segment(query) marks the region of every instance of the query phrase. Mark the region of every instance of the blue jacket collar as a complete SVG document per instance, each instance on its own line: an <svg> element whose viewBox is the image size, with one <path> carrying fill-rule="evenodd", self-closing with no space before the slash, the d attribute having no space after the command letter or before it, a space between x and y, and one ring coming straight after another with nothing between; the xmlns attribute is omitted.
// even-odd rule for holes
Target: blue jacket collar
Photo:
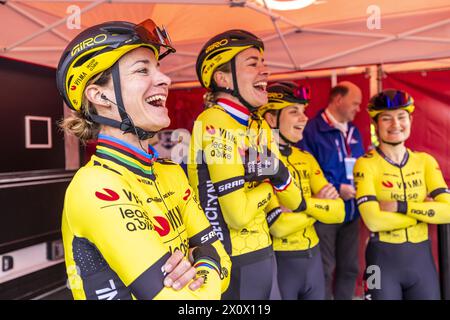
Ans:
<svg viewBox="0 0 450 320"><path fill-rule="evenodd" d="M316 115L318 122L318 127L320 131L325 132L332 131L336 131L340 132L338 129L332 126L325 122L322 116L322 113L324 113L325 109L323 109L319 111L320 112ZM351 127L354 127L353 123L349 121L348 126L349 131Z"/></svg>

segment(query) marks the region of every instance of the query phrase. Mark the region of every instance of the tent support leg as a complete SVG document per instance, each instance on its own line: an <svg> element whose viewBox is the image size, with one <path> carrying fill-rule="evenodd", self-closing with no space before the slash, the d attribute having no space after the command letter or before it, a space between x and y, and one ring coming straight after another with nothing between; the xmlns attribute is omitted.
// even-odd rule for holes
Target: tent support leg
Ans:
<svg viewBox="0 0 450 320"><path fill-rule="evenodd" d="M441 300L450 300L450 224L445 224L443 225L438 225L437 229L438 235L438 250L440 278Z"/></svg>
<svg viewBox="0 0 450 320"><path fill-rule="evenodd" d="M383 89L382 78L383 80L383 69L381 64L377 64L376 69L376 77L377 87L377 91L372 94L375 94L381 92Z"/></svg>

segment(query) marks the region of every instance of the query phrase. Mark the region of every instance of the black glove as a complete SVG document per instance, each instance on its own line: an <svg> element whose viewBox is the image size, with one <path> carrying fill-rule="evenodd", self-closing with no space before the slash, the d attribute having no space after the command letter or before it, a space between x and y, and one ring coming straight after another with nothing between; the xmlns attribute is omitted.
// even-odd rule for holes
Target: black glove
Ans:
<svg viewBox="0 0 450 320"><path fill-rule="evenodd" d="M245 181L262 181L266 179L269 179L272 185L276 187L285 184L289 178L290 175L288 170L284 164L266 147L262 147L259 153L255 148L249 147L243 155L243 160L245 171L245 175L244 177Z"/></svg>
<svg viewBox="0 0 450 320"><path fill-rule="evenodd" d="M205 258L211 260L217 264L220 268L220 257L217 252L215 248L210 244L206 244L201 246L195 247L193 251L192 252L194 263L199 260L203 258Z"/></svg>
<svg viewBox="0 0 450 320"><path fill-rule="evenodd" d="M208 269L209 268L215 270L218 274L221 279L223 278L221 265L220 264L220 257L215 248L210 244L206 244L194 248L192 252L194 263L194 267L201 266L209 265ZM198 276L204 277L206 284L207 280L207 276L210 272L203 270L197 272Z"/></svg>

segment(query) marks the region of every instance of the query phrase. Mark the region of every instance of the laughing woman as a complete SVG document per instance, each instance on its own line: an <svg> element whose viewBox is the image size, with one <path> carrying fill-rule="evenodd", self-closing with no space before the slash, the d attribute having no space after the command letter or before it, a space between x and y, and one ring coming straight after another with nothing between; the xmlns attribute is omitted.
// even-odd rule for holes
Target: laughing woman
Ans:
<svg viewBox="0 0 450 320"><path fill-rule="evenodd" d="M159 61L174 50L164 29L160 29L149 19L138 25L126 22L108 22L88 28L77 36L65 49L57 68L57 86L67 105L75 111L60 124L68 133L76 135L83 142L89 139L98 139L96 152L88 163L76 173L66 192L62 222L62 230L67 272L74 299L219 299L228 279L222 275L229 273L229 258L204 215L181 168L174 163L157 159L157 155L147 141L159 130L168 126L170 121L165 103L171 80L159 70Z"/></svg>
<svg viewBox="0 0 450 320"><path fill-rule="evenodd" d="M279 149L272 141L268 124L262 119L251 115L257 108L267 103L267 90L268 72L264 62L262 41L254 35L243 30L229 30L210 39L203 47L197 60L197 75L202 85L209 90L206 96L206 109L199 116L195 124L190 146L188 169L190 183L199 195L200 202L207 216L223 243L232 260L232 271L229 289L224 294L224 299L269 299L272 284L273 252L264 210L276 192L285 206L295 210L301 203L300 192L283 163L278 161Z"/></svg>

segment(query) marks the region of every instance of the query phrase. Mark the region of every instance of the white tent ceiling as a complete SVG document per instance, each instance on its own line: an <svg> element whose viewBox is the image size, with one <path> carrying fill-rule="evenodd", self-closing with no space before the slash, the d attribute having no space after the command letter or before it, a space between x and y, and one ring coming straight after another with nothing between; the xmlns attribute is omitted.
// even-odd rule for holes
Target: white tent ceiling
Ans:
<svg viewBox="0 0 450 320"><path fill-rule="evenodd" d="M448 0L354 0L318 0L312 5L303 9L290 11L272 11L266 8L263 0L89 0L72 1L51 0L0 0L0 55L12 58L55 67L61 53L67 42L82 30L68 28L67 19L70 15L70 6L78 6L81 10L80 20L82 29L95 24L110 20L127 20L137 23L149 17L167 27L178 53L170 56L163 63L163 69L176 82L196 80L194 67L197 54L205 40L218 33L231 28L241 28L253 32L265 40L266 48L266 60L272 73L286 73L304 70L324 69L362 65L394 63L428 60L427 65L448 66L450 54L450 4ZM370 8L374 5L381 10L381 28L371 30L366 23L371 16Z"/></svg>

